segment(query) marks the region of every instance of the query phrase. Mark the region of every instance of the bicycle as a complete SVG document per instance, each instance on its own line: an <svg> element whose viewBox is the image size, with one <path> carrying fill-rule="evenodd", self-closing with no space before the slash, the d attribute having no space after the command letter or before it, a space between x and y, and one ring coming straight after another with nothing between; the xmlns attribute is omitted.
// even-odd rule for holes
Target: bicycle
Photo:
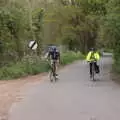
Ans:
<svg viewBox="0 0 120 120"><path fill-rule="evenodd" d="M55 81L56 82L57 81L56 72L56 60L53 60L52 65L50 65L51 67L50 75L49 78L50 76L50 80L51 82Z"/></svg>

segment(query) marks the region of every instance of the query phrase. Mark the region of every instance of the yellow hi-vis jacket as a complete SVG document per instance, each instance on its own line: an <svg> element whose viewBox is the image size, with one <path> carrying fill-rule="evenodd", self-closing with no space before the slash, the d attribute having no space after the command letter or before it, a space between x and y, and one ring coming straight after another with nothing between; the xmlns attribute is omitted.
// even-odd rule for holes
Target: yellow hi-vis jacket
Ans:
<svg viewBox="0 0 120 120"><path fill-rule="evenodd" d="M90 62L96 60L98 61L100 58L100 56L98 52L92 53L94 52L89 52L86 58L86 60Z"/></svg>

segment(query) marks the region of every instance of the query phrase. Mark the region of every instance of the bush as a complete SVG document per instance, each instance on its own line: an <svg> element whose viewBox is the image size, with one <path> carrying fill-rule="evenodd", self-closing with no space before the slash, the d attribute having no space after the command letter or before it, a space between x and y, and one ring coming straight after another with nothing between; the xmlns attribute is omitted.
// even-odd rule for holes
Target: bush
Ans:
<svg viewBox="0 0 120 120"><path fill-rule="evenodd" d="M104 52L111 53L113 53L113 50L111 49L104 49Z"/></svg>
<svg viewBox="0 0 120 120"><path fill-rule="evenodd" d="M64 65L72 63L73 61L83 59L84 57L80 52L74 53L76 52L66 52L68 53L63 53L61 57L62 65Z"/></svg>
<svg viewBox="0 0 120 120"><path fill-rule="evenodd" d="M6 79L6 80L8 79L17 78L29 75L35 75L39 73L46 72L48 72L50 68L49 64L47 62L42 60L38 57L32 56L34 57L29 56L26 56L23 60L14 64L10 64L9 66L3 67L0 69L0 79ZM80 52L76 53L72 52L66 52L68 53L63 53L61 57L62 62L62 66L63 65L69 64L76 60L83 59L84 57Z"/></svg>
<svg viewBox="0 0 120 120"><path fill-rule="evenodd" d="M5 67L1 68L0 73L0 79L6 79L17 78L23 76L27 75L26 74L24 71L24 67L22 63L18 63L13 65L12 65L9 67Z"/></svg>
<svg viewBox="0 0 120 120"><path fill-rule="evenodd" d="M30 75L28 74L35 75L42 72L47 72L49 70L49 66L46 62L36 58L32 59L34 58L30 59L26 60L28 59L24 60L20 61L22 62L17 62L16 64L12 64L8 67L5 67L1 68L0 73L0 79L7 79L18 78L20 77Z"/></svg>

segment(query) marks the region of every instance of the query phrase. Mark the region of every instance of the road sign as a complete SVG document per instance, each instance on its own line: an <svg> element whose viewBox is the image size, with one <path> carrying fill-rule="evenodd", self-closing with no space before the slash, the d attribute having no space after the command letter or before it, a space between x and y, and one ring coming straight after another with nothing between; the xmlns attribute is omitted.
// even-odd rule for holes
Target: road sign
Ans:
<svg viewBox="0 0 120 120"><path fill-rule="evenodd" d="M38 46L37 42L33 40L34 41L30 41L29 44L29 48L33 49L31 50L36 50Z"/></svg>

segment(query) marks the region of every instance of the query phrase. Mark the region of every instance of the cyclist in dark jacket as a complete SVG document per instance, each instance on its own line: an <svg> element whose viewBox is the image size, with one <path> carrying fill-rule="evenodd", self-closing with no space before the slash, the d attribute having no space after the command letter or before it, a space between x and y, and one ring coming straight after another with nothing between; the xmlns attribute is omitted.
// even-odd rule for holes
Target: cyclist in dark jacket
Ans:
<svg viewBox="0 0 120 120"><path fill-rule="evenodd" d="M56 46L52 46L52 48L50 48L49 52L48 50L48 58L49 58L51 62L51 66L54 62L55 63L56 69L56 73L57 73L57 68L59 63L60 65L60 53ZM57 75L57 74L56 74L56 75Z"/></svg>

